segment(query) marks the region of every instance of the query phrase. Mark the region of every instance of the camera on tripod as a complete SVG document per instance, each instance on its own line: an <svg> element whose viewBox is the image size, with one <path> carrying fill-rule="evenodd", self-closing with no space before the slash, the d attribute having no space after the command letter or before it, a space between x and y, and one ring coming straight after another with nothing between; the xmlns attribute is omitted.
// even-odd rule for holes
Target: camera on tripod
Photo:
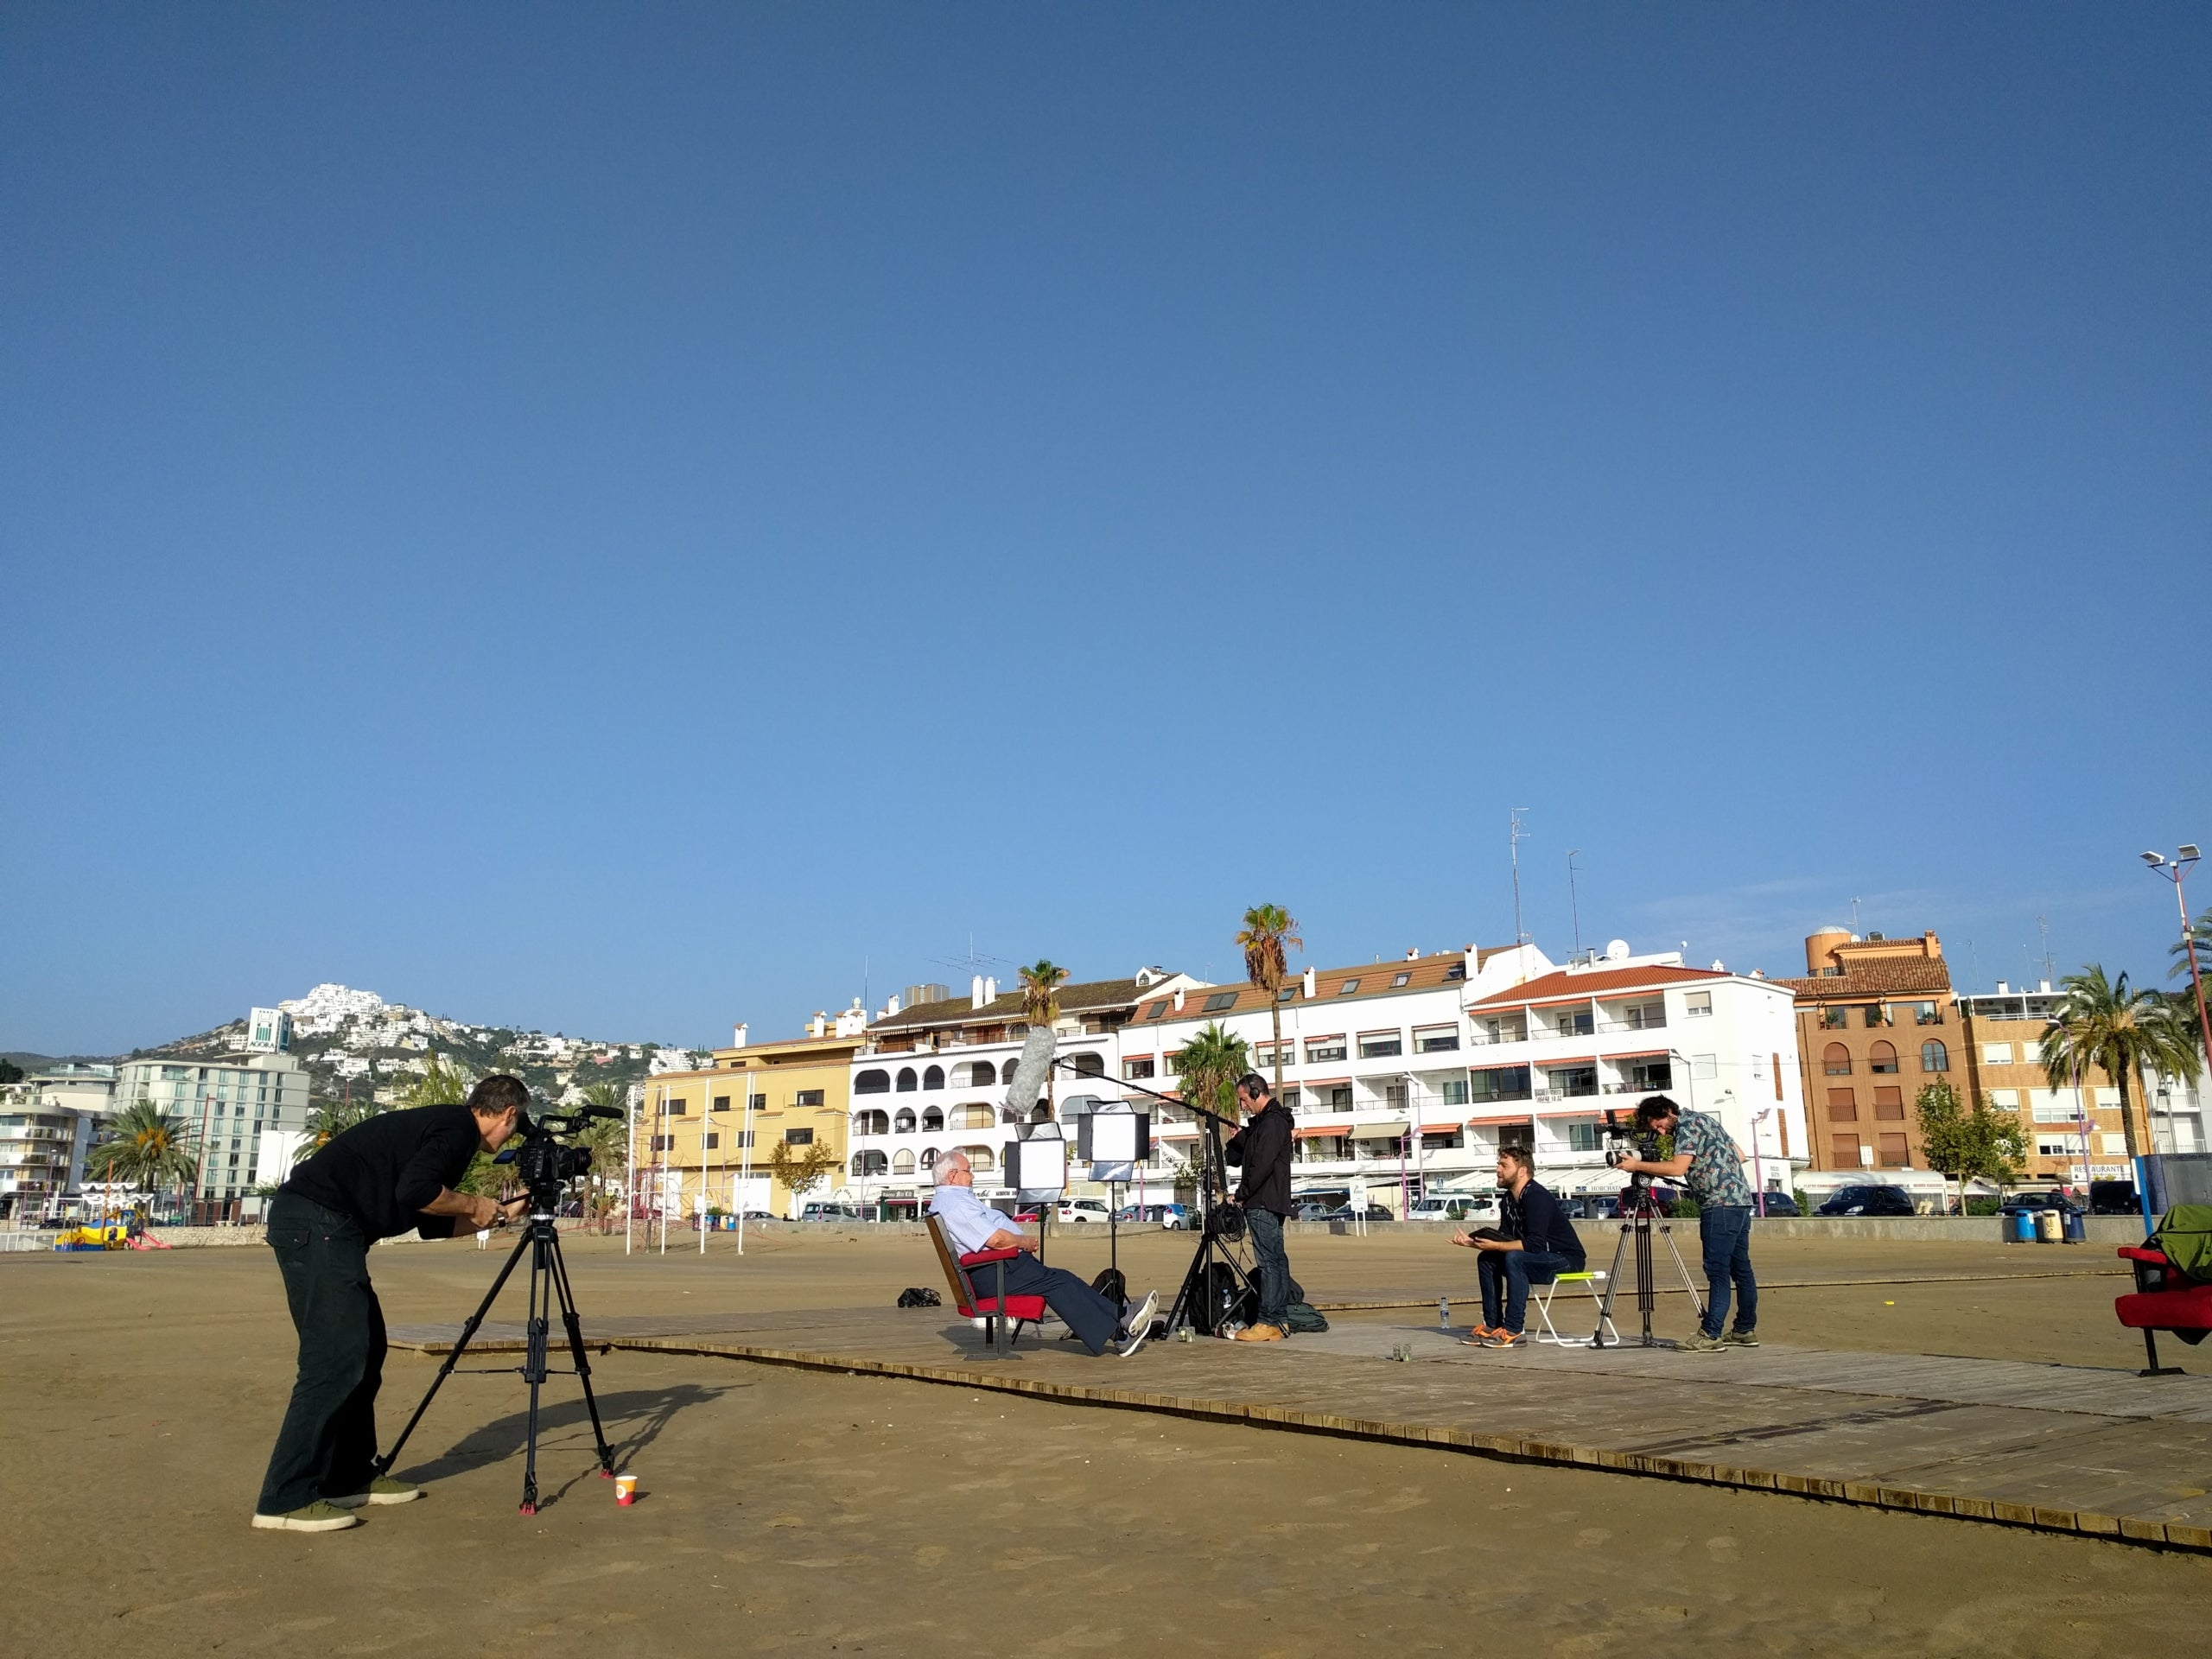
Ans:
<svg viewBox="0 0 2212 1659"><path fill-rule="evenodd" d="M1630 1160L1644 1160L1651 1157L1654 1150L1639 1139L1632 1115L1624 1123L1618 1110L1609 1109L1604 1112L1604 1157L1607 1166L1615 1169ZM1651 1177L1639 1173L1631 1174L1631 1181L1648 1184Z"/></svg>
<svg viewBox="0 0 2212 1659"><path fill-rule="evenodd" d="M526 1119L520 1142L497 1154L493 1162L511 1164L522 1184L529 1190L534 1211L550 1211L570 1182L589 1173L593 1157L589 1148L563 1142L559 1137L577 1134L592 1117L620 1119L623 1114L610 1108L585 1106L568 1114L546 1114L535 1119Z"/></svg>

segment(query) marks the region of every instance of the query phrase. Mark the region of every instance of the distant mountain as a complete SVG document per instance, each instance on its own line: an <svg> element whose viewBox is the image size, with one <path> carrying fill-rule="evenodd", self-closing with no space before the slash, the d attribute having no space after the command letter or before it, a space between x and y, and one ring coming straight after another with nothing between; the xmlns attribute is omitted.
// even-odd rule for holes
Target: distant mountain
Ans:
<svg viewBox="0 0 2212 1659"><path fill-rule="evenodd" d="M388 1101L422 1071L432 1051L473 1078L500 1071L520 1077L541 1097L559 1102L598 1082L632 1086L651 1075L704 1065L708 1052L656 1044L569 1038L562 1033L476 1025L387 1002L376 994L328 982L279 1006L294 1018L293 1054L309 1073L316 1097L368 1095ZM246 1020L243 1019L156 1048L135 1051L130 1058L188 1058L238 1049L245 1043Z"/></svg>

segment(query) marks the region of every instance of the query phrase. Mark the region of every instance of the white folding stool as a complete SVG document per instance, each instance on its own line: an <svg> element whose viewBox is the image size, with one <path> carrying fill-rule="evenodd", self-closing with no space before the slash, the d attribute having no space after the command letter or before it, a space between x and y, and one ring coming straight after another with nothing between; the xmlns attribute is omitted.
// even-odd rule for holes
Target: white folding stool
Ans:
<svg viewBox="0 0 2212 1659"><path fill-rule="evenodd" d="M1618 1342L1620 1337L1608 1313L1605 1315L1602 1287L1608 1274L1601 1269L1560 1273L1548 1283L1532 1283L1529 1288L1530 1304L1535 1310L1541 1330L1532 1338L1537 1342L1548 1342L1562 1346L1589 1346L1591 1337L1560 1337L1553 1323L1549 1311L1553 1297L1560 1287L1573 1284L1580 1285L1587 1290L1612 1340Z"/></svg>

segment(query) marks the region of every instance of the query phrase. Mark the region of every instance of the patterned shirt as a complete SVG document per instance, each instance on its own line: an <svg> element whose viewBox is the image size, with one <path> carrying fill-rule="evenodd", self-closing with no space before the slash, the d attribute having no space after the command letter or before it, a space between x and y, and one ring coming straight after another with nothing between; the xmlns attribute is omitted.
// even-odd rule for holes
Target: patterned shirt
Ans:
<svg viewBox="0 0 2212 1659"><path fill-rule="evenodd" d="M1689 1194L1703 1207L1726 1206L1752 1207L1755 1197L1743 1171L1744 1155L1717 1118L1707 1114L1684 1109L1672 1135L1675 1156L1689 1155L1693 1160L1685 1178Z"/></svg>

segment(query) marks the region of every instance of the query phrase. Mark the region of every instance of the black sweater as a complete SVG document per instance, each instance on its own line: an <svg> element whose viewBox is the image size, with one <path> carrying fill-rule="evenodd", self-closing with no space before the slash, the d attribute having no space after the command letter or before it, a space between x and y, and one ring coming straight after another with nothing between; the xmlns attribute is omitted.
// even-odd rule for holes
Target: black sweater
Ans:
<svg viewBox="0 0 2212 1659"><path fill-rule="evenodd" d="M463 1178L482 1141L474 1115L465 1104L445 1104L382 1113L339 1135L297 1167L280 1190L355 1219L372 1241L416 1230L427 1238L452 1236L456 1217L423 1216L422 1208Z"/></svg>
<svg viewBox="0 0 2212 1659"><path fill-rule="evenodd" d="M1230 1138L1223 1150L1226 1162L1241 1166L1243 1173L1235 1195L1236 1201L1248 1208L1256 1207L1286 1217L1291 1208L1290 1155L1294 1123L1288 1109L1278 1100L1270 1098L1268 1104Z"/></svg>

